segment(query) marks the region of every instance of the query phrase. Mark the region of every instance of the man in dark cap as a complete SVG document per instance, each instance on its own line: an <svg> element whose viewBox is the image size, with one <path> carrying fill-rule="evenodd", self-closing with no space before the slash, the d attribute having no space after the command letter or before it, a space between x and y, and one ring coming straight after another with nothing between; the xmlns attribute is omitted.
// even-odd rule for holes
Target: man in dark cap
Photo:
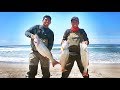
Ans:
<svg viewBox="0 0 120 90"><path fill-rule="evenodd" d="M79 18L77 17L72 17L71 19L71 23L72 27L71 28L66 30L63 36L62 42L62 44L64 40L68 41L69 43L69 57L65 66L65 71L62 72L62 77L60 78L67 78L69 75L73 66L75 61L76 61L79 69L82 74L83 77L85 78L89 78L88 70L87 68L87 72L83 72L84 70L84 68L81 61L80 48L80 43L83 43L88 45L89 44L89 40L85 31L83 31L85 30L78 27L79 23Z"/></svg>

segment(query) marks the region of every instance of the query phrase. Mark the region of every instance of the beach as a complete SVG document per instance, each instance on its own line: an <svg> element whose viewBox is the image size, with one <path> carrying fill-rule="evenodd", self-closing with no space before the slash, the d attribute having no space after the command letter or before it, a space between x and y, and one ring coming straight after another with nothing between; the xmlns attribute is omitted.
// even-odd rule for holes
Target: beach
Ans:
<svg viewBox="0 0 120 90"><path fill-rule="evenodd" d="M120 78L120 44L114 44L116 45L110 44L92 44L88 46L89 56L89 74L90 78ZM29 65L29 55L31 51L30 45L16 45L12 46L8 45L9 46L0 46L0 78L25 78L27 71L28 73ZM50 63L50 71L51 75L50 78L61 78L62 73L61 71L61 67L60 65L56 65L54 68ZM68 78L83 78L75 62L71 72ZM60 54L60 49L61 45L59 44L55 44L51 52L52 52L53 56L56 60L59 60ZM41 72L40 63L38 69L38 75L37 73L36 78L41 78L42 76Z"/></svg>
<svg viewBox="0 0 120 90"><path fill-rule="evenodd" d="M108 64L99 63L101 64L97 63L90 63L88 69L89 67L89 72L90 78L120 78L120 64L110 64L106 63ZM29 64L27 63L22 63L6 62L0 62L0 78L27 78L25 77L28 70L28 68ZM61 78L61 66L58 64L54 67L53 68L50 62L50 71L51 75L50 78ZM77 66L76 62L75 62L70 74L68 78L83 78ZM41 78L42 76L40 67L40 63L38 69L38 75L37 73L36 78Z"/></svg>

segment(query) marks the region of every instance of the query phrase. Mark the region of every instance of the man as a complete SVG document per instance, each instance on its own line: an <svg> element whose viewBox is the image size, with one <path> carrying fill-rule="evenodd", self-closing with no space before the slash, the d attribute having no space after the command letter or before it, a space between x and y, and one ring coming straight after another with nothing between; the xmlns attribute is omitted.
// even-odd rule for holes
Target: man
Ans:
<svg viewBox="0 0 120 90"><path fill-rule="evenodd" d="M83 77L85 78L89 78L88 70L88 68L86 73L82 72L84 71L84 68L81 61L80 50L80 42L83 43L87 44L88 46L89 42L86 32L84 31L85 30L78 27L79 23L79 18L77 17L72 17L71 22L72 27L71 28L66 30L64 34L62 42L65 40L67 40L67 41L69 44L69 54L70 52L68 60L65 66L65 71L62 72L62 77L60 78L67 78L69 75L74 64L74 61L76 61L80 71L81 72Z"/></svg>
<svg viewBox="0 0 120 90"><path fill-rule="evenodd" d="M36 25L26 31L25 34L27 37L31 38L31 44L32 52L30 53L29 60L29 72L27 72L28 76L28 78L35 78L35 77L37 73L39 60L41 65L42 75L43 75L42 78L50 78L49 63L49 62L48 58L42 56L36 49L33 40L34 42L35 35L36 33L39 37L40 38L41 38L43 42L50 51L51 51L52 47L53 47L54 39L54 34L52 30L48 28L50 27L49 26L51 23L51 17L48 15L46 15L44 16L42 21L43 25ZM56 61L53 66L57 64L58 62Z"/></svg>

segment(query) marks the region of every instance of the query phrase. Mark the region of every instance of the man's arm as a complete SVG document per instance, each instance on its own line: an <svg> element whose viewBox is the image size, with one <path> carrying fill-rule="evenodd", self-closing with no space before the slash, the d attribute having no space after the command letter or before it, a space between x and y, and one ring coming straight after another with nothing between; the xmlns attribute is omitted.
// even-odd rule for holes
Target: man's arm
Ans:
<svg viewBox="0 0 120 90"><path fill-rule="evenodd" d="M52 32L50 36L52 37L48 38L48 49L51 51L52 48L54 43L54 33Z"/></svg>
<svg viewBox="0 0 120 90"><path fill-rule="evenodd" d="M61 44L66 40L67 40L68 35L68 31L67 29L64 33L63 38L61 42Z"/></svg>
<svg viewBox="0 0 120 90"><path fill-rule="evenodd" d="M34 39L35 30L37 26L38 25L36 25L32 27L25 32L25 36L29 37L30 38Z"/></svg>
<svg viewBox="0 0 120 90"><path fill-rule="evenodd" d="M83 35L84 43L88 45L89 45L89 40L87 35L84 29L83 31Z"/></svg>

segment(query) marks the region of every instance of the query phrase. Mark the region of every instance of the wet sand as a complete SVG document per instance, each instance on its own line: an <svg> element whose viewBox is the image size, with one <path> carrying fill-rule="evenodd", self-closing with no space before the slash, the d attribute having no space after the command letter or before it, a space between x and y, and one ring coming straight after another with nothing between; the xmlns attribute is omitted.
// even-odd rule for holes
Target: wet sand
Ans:
<svg viewBox="0 0 120 90"><path fill-rule="evenodd" d="M90 63L89 68L89 72L90 78L120 78L120 64L96 64ZM28 70L29 63L28 65L28 63L18 63L4 62L0 62L0 78L26 78L25 76ZM49 78L61 78L61 68L60 70L61 66L59 64L54 67L52 67L51 63L50 65L50 69L51 77ZM68 78L83 78L76 64L76 62L75 62L71 72ZM41 78L42 76L40 66L39 64L38 71L38 75L37 73L36 78Z"/></svg>

